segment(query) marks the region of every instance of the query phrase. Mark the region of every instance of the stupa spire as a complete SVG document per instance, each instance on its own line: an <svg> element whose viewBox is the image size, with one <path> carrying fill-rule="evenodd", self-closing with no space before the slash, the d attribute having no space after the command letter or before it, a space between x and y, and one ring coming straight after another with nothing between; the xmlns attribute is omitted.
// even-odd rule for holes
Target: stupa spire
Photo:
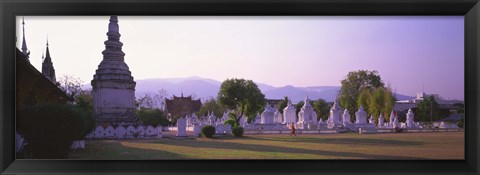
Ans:
<svg viewBox="0 0 480 175"><path fill-rule="evenodd" d="M26 43L25 31L25 27L24 16L22 19L23 34L22 49L21 47L22 52L29 63L29 56L30 52L28 50Z"/></svg>
<svg viewBox="0 0 480 175"><path fill-rule="evenodd" d="M122 50L123 43L120 42L120 36L121 36L119 32L118 17L116 16L111 16L109 22L107 36L108 36L108 40L104 42L105 46L105 50L102 52L104 59L124 60L125 53Z"/></svg>

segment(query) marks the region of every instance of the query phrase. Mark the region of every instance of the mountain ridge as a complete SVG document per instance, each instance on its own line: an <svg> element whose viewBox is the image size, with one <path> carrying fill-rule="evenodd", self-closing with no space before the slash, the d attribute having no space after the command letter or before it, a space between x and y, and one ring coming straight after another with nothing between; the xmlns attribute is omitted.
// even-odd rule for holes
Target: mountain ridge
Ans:
<svg viewBox="0 0 480 175"><path fill-rule="evenodd" d="M188 96L192 95L193 98L199 98L203 101L216 97L220 88L221 82L213 79L191 76L192 77L176 78L152 78L136 80L136 89L135 94L136 98L141 97L148 93L155 93L162 89L166 91L169 98L173 95L178 96L185 95L183 96ZM336 98L337 94L340 90L340 86L317 86L297 87L289 85L278 87L259 82L255 82L259 88L265 95L267 99L283 99L286 95L295 103L305 99L308 95L309 99L315 100L321 98L329 102L333 102ZM412 99L413 97L400 94L395 94L398 100ZM83 87L91 88L91 85L84 85Z"/></svg>

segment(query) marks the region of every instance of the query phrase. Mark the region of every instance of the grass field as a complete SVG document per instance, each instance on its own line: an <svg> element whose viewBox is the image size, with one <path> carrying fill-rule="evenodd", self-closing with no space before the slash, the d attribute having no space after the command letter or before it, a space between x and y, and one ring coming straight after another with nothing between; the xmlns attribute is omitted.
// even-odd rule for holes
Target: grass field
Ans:
<svg viewBox="0 0 480 175"><path fill-rule="evenodd" d="M194 138L180 139L176 138L148 139L99 140L86 140L86 149L71 151L69 158L73 159L154 159L464 159L464 132L436 132L432 133L402 133L380 134L362 134L349 133L339 134L303 135L292 136L284 135L248 135L242 138L228 137L221 137L212 139L202 138Z"/></svg>

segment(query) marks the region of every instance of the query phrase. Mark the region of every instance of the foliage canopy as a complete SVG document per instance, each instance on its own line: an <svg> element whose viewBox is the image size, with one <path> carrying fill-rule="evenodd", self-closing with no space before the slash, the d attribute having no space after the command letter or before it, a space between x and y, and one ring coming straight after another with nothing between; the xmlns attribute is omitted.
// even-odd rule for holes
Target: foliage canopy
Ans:
<svg viewBox="0 0 480 175"><path fill-rule="evenodd" d="M266 104L265 96L254 82L250 80L232 78L234 79L226 79L221 85L220 90L218 93L218 102L223 106L229 109L234 113L233 117L236 123L239 123L241 116L247 116L250 122L254 118L256 114L260 113L264 108Z"/></svg>

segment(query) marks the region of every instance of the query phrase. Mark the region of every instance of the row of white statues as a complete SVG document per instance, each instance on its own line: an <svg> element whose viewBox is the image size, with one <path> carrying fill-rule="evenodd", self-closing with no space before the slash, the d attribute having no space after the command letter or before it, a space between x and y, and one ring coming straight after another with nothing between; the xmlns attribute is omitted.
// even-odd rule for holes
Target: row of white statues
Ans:
<svg viewBox="0 0 480 175"><path fill-rule="evenodd" d="M321 119L317 121L317 114L311 105L308 97L305 97L304 104L298 114L298 121L296 115L296 110L290 99L287 103L287 105L283 110L283 114L278 110L267 105L264 111L260 114L256 116L252 124L248 124L246 117L241 117L240 124L244 127L249 128L248 125L255 125L290 124L294 123L302 129L307 128L319 128L323 126L330 128L346 127L353 129L361 127L395 128L399 127L408 128L418 128L419 124L414 122L414 114L411 109L408 111L405 124L401 125L398 120L398 118L392 110L388 124L381 113L376 124L373 116L367 119L367 111L366 113L361 105L355 113L355 121L353 124L350 120L350 113L346 108L343 112L336 100L330 110L330 114L326 122ZM194 113L186 116L187 126L192 127L196 122L200 125L211 125L213 126L222 124L229 119L228 113L224 112L223 116L217 119L213 112L209 112L207 116L198 119Z"/></svg>
<svg viewBox="0 0 480 175"><path fill-rule="evenodd" d="M327 128L331 129L340 128L347 128L351 130L356 130L359 128L421 128L418 122L414 123L414 114L410 108L406 115L406 122L401 124L398 120L398 116L392 111L388 122L386 122L383 114L380 114L377 125L373 116L367 119L367 114L361 105L355 113L355 121L353 124L350 119L350 112L346 109L342 111L336 100L330 110L330 114L326 122L321 119L317 122L317 115L310 103L308 97L304 100L304 104L298 115L298 122L297 120L295 108L289 100L287 105L284 109L282 114L277 110L267 105L262 114L256 116L253 124L247 124L247 117L241 117L240 123L246 130L253 129L262 129L266 130L287 129L290 124L294 123L300 129L314 129ZM196 136L200 135L201 128L207 125L215 126L216 130L216 134L227 134L231 133L231 126L223 123L230 118L228 113L224 112L223 116L218 118L210 111L208 115L199 119L194 113L178 119L176 125L177 136L182 137L187 135L187 127ZM111 126L104 128L98 125L95 130L88 134L85 138L147 138L151 137L162 138L162 127L143 126L141 125L136 127L132 126L123 127L119 126L115 128ZM445 123L439 127L447 127Z"/></svg>

